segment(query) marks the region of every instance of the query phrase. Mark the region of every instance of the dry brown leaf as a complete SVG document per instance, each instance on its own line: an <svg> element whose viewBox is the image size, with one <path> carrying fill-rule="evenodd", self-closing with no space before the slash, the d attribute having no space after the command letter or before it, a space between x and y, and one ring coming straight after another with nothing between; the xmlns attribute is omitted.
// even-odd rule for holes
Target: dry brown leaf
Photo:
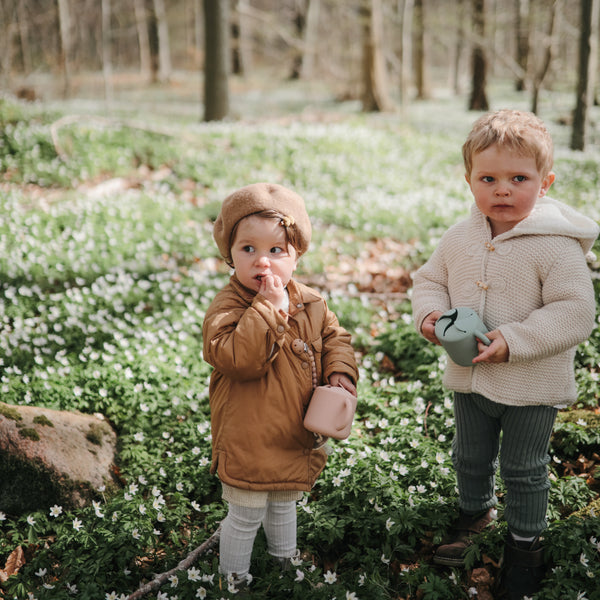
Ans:
<svg viewBox="0 0 600 600"><path fill-rule="evenodd" d="M8 558L4 569L0 571L0 582L5 582L8 578L17 573L22 566L26 563L23 550L21 546L19 546L10 554Z"/></svg>

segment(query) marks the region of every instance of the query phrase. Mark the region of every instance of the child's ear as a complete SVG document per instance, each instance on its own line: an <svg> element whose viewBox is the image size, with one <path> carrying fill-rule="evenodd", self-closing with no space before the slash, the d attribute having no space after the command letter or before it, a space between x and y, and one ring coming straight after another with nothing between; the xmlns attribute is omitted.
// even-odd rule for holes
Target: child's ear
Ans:
<svg viewBox="0 0 600 600"><path fill-rule="evenodd" d="M470 175L469 173L465 173L465 178L466 182L470 185Z"/></svg>
<svg viewBox="0 0 600 600"><path fill-rule="evenodd" d="M555 173L551 171L542 181L542 183L539 194L539 197L544 197L553 183L555 179Z"/></svg>

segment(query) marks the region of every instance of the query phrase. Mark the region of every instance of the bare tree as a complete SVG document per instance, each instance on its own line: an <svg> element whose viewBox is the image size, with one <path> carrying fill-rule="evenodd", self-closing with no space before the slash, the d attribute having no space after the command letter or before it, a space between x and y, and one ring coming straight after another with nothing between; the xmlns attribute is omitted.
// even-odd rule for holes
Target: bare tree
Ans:
<svg viewBox="0 0 600 600"><path fill-rule="evenodd" d="M70 96L71 90L71 69L70 65L71 51L71 20L69 4L69 0L58 0L58 6L59 22L61 46L61 64L63 72L63 96L66 98Z"/></svg>
<svg viewBox="0 0 600 600"><path fill-rule="evenodd" d="M139 50L140 70L143 75L149 78L151 77L151 56L146 7L144 0L133 0L136 24L136 27Z"/></svg>
<svg viewBox="0 0 600 600"><path fill-rule="evenodd" d="M595 64L595 58L597 51L597 34L599 5L600 0L580 0L580 18L579 64L576 103L574 114L572 134L570 146L572 150L584 150L588 116L588 109L593 100L594 78L592 68Z"/></svg>
<svg viewBox="0 0 600 600"><path fill-rule="evenodd" d="M484 46L485 40L485 0L472 0L472 21L475 38L472 51L472 86L468 109L485 111L489 109L489 105L486 92L487 76L487 63Z"/></svg>
<svg viewBox="0 0 600 600"><path fill-rule="evenodd" d="M29 20L27 16L27 0L20 0L16 5L17 13L20 45L23 63L24 72L28 73L33 70L32 64L30 44L29 41Z"/></svg>
<svg viewBox="0 0 600 600"><path fill-rule="evenodd" d="M296 33L299 39L303 38L306 27L308 6L309 0L294 0L293 7L293 25ZM292 61L292 67L290 75L290 79L298 79L301 77L304 54L300 48L295 48Z"/></svg>
<svg viewBox="0 0 600 600"><path fill-rule="evenodd" d="M233 0L231 15L231 42L232 64L232 73L236 75L243 75L245 71L245 63L243 49L242 26L242 15L237 9L238 0Z"/></svg>
<svg viewBox="0 0 600 600"><path fill-rule="evenodd" d="M309 79L314 76L316 62L316 58L318 54L317 48L318 40L318 28L321 4L321 0L308 0L305 32L304 33L304 48L302 65L301 70L301 79Z"/></svg>
<svg viewBox="0 0 600 600"><path fill-rule="evenodd" d="M559 20L560 8L563 0L554 0L551 8L547 33L543 42L544 54L540 68L535 71L533 75L532 95L531 112L538 113L538 107L539 91L547 74L554 55L556 45L555 34L556 24Z"/></svg>
<svg viewBox="0 0 600 600"><path fill-rule="evenodd" d="M427 98L429 94L427 88L425 70L426 61L425 56L425 48L426 50L425 37L426 32L425 23L425 0L414 0L413 27L413 37L414 39L413 50L415 81L416 91L418 99L422 100Z"/></svg>
<svg viewBox="0 0 600 600"><path fill-rule="evenodd" d="M464 22L465 14L465 4L464 0L457 0L456 6L457 16L457 27L453 53L452 74L452 87L456 95L461 94L461 60L463 53L465 34Z"/></svg>
<svg viewBox="0 0 600 600"><path fill-rule="evenodd" d="M515 90L520 91L525 90L526 84L526 79L525 75L528 69L529 49L530 8L530 0L514 0L514 9L516 44L516 63L522 71L523 75L516 78L515 85Z"/></svg>
<svg viewBox="0 0 600 600"><path fill-rule="evenodd" d="M383 21L381 0L367 0L361 6L360 12L363 26L363 83L362 106L363 111L387 111L392 109L392 103L388 93L384 60L382 51L383 33Z"/></svg>
<svg viewBox="0 0 600 600"><path fill-rule="evenodd" d="M402 11L401 62L400 89L401 104L403 108L408 104L409 98L409 90L411 79L412 47L412 27L414 4L414 0L404 0Z"/></svg>
<svg viewBox="0 0 600 600"><path fill-rule="evenodd" d="M167 15L164 0L153 0L154 11L156 18L158 41L158 53L159 59L158 78L160 82L167 82L171 76L172 70L170 50L170 42Z"/></svg>
<svg viewBox="0 0 600 600"><path fill-rule="evenodd" d="M205 52L204 87L205 121L220 120L224 119L229 113L229 90L228 86L229 66L229 0L204 0L205 30Z"/></svg>
<svg viewBox="0 0 600 600"><path fill-rule="evenodd" d="M4 3L0 3L0 69L2 77L0 82L3 86L8 87L10 79L10 75L12 66L12 50L14 26L8 8Z"/></svg>
<svg viewBox="0 0 600 600"><path fill-rule="evenodd" d="M109 111L112 107L113 95L112 68L111 43L111 30L110 26L111 20L111 0L102 0L101 6L102 16L102 67L104 82L105 98Z"/></svg>

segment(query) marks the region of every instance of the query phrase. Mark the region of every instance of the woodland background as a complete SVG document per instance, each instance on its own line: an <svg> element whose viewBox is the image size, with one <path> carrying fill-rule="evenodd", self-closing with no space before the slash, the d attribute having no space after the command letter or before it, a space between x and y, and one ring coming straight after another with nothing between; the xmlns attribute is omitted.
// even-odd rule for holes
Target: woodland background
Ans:
<svg viewBox="0 0 600 600"><path fill-rule="evenodd" d="M456 94L468 89L468 109L485 110L490 107L488 80L511 78L517 90L529 90L531 111L538 112L540 90L547 88L573 91L572 130L571 148L585 147L589 105L597 99L598 61L599 0L255 0L2 0L0 7L0 86L28 99L81 96L104 97L107 112L115 109L122 89L130 88L133 83L176 84L178 75L187 78L196 73L200 78L198 104L203 104L203 119L210 120L236 116L230 106L230 87L260 73L270 81L290 78L322 83L338 98L360 98L362 111L388 111L429 97L442 87ZM102 89L92 85L101 72Z"/></svg>

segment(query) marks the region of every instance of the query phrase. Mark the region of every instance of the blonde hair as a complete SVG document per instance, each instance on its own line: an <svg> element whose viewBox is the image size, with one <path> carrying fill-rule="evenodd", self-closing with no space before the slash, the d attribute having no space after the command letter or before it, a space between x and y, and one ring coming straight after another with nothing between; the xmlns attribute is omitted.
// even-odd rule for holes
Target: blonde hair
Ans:
<svg viewBox="0 0 600 600"><path fill-rule="evenodd" d="M495 144L503 145L520 155L534 158L538 172L543 178L551 171L553 164L553 141L544 123L534 113L504 109L491 113L485 114L476 121L462 148L463 158L467 176L471 174L473 156Z"/></svg>

